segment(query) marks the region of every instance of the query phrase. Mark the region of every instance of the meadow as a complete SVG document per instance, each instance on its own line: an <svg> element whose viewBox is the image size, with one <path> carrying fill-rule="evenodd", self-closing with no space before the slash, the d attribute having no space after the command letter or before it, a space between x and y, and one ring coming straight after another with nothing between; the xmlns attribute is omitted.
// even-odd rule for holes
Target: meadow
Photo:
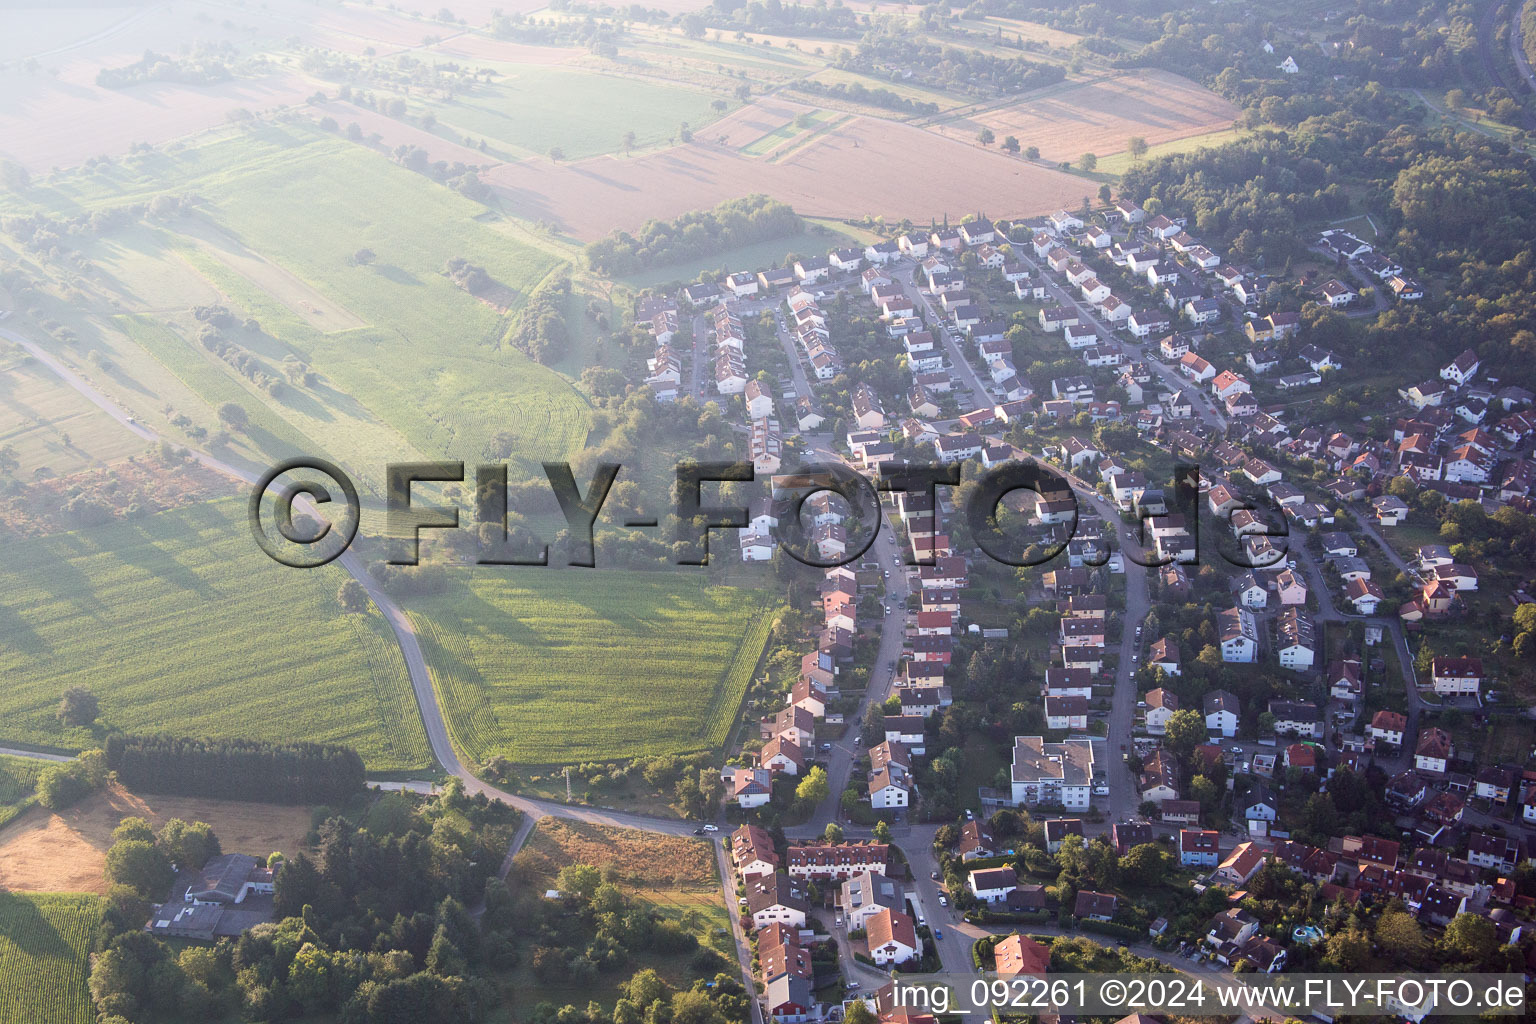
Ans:
<svg viewBox="0 0 1536 1024"><path fill-rule="evenodd" d="M562 262L558 255L487 224L487 208L306 122L215 133L161 152L136 155L93 175L63 174L28 194L35 207L60 212L109 207L164 191L195 190L201 199L196 212L100 241L89 252L102 261L109 296L121 308L153 311L149 318L119 324L210 407L235 399L247 408L263 434L253 446L267 456L295 448L328 451L366 476L377 476L384 461L427 455L479 460L506 442L526 468L581 448L588 428L589 405L565 378L500 342L508 318L460 289L440 272L449 258L466 257L512 291L517 303ZM184 309L211 294L261 323L264 335L235 339L275 367L289 355L312 367L322 378L314 388L291 387L279 398L266 395L190 340L198 328ZM149 288L150 300L135 297L167 267L176 268L174 291ZM365 248L375 257L361 266L352 256Z"/></svg>
<svg viewBox="0 0 1536 1024"><path fill-rule="evenodd" d="M411 607L453 739L469 763L481 763L498 754L518 764L562 764L719 748L728 736L772 625L766 594L709 585L697 571L643 572L603 569L589 571L491 568L453 579L444 593L412 602Z"/></svg>
<svg viewBox="0 0 1536 1024"><path fill-rule="evenodd" d="M456 95L450 102L431 104L428 108L450 135L482 137L520 157L544 157L556 146L571 159L620 152L624 133L634 131L637 149L662 145L686 122L695 132L718 116L710 104L721 96L689 87L647 79L520 64L507 67L499 80Z"/></svg>
<svg viewBox="0 0 1536 1024"><path fill-rule="evenodd" d="M103 909L99 897L76 894L48 894L26 895L0 891L0 1021L33 1024L88 1024L96 1018L87 987L90 945Z"/></svg>
<svg viewBox="0 0 1536 1024"><path fill-rule="evenodd" d="M63 727L54 716L60 694L71 685L86 685L101 699L104 723L130 731L338 742L357 747L371 771L411 770L432 764L399 649L379 614L343 615L334 597L346 574L338 567L303 571L278 566L257 549L248 534L242 501L226 500L10 546L0 567L0 672L8 682L0 698L0 739L75 749L94 744L90 731Z"/></svg>

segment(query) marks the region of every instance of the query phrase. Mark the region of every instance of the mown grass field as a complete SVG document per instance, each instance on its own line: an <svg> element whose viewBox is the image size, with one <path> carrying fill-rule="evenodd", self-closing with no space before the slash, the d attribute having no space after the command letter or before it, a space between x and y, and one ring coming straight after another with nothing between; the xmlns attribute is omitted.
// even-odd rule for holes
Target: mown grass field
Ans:
<svg viewBox="0 0 1536 1024"><path fill-rule="evenodd" d="M663 573L608 569L564 571L491 569L455 579L445 593L414 602L412 607L452 737L471 764L499 754L519 764L563 764L717 748L725 742L772 625L765 594L712 586L687 570Z"/></svg>
<svg viewBox="0 0 1536 1024"><path fill-rule="evenodd" d="M18 894L0 891L0 1023L9 1024L88 1024L96 1018L87 986L90 944L104 904L99 897L79 894Z"/></svg>
<svg viewBox="0 0 1536 1024"><path fill-rule="evenodd" d="M337 567L306 571L281 567L259 551L249 535L242 501L228 500L11 546L0 563L0 713L0 739L66 747L92 744L90 732L63 728L54 715L61 693L71 685L88 686L101 699L104 723L130 731L338 742L355 746L373 771L410 770L432 763L399 650L380 615L343 615L334 597L346 574Z"/></svg>
<svg viewBox="0 0 1536 1024"><path fill-rule="evenodd" d="M454 138L469 135L498 143L517 154L542 157L558 146L569 160L621 151L622 138L627 131L635 131L638 149L660 144L677 135L683 121L696 131L719 116L711 107L712 101L723 97L698 89L646 79L523 65L516 65L499 81L456 96L451 102L429 105L439 123L452 129Z"/></svg>
<svg viewBox="0 0 1536 1024"><path fill-rule="evenodd" d="M1246 133L1238 129L1223 129L1150 146L1146 155L1142 157L1143 161L1163 156L1195 152L1202 148L1216 148L1241 139ZM1109 156L1100 155L1097 163L1096 172L1100 174L1122 175L1137 163L1127 149Z"/></svg>

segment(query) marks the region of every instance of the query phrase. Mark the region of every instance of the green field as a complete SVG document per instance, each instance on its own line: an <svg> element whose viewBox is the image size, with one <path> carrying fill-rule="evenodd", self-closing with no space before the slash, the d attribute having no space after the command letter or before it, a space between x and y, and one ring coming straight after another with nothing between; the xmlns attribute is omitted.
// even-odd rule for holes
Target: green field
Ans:
<svg viewBox="0 0 1536 1024"><path fill-rule="evenodd" d="M93 743L87 730L66 730L54 717L61 693L71 685L86 685L101 699L104 723L130 731L336 742L357 747L371 771L408 770L432 764L424 733L399 651L381 615L343 615L334 598L345 573L336 566L307 571L281 567L257 550L244 519L243 502L228 500L11 546L0 564L0 673L7 681L0 695L0 739L66 747Z"/></svg>
<svg viewBox="0 0 1536 1024"><path fill-rule="evenodd" d="M1163 156L1194 152L1202 148L1216 148L1241 139L1246 133L1237 129L1223 129L1150 146L1146 155L1142 157L1143 161ZM1136 162L1127 150L1108 156L1099 156L1096 168L1095 175L1121 175L1131 168Z"/></svg>
<svg viewBox="0 0 1536 1024"><path fill-rule="evenodd" d="M503 567L455 582L446 593L414 603L413 611L453 739L471 764L499 754L521 764L557 764L713 749L725 743L773 620L762 593L710 585L687 569L666 573L615 570L508 570Z"/></svg>
<svg viewBox="0 0 1536 1024"><path fill-rule="evenodd" d="M803 115L809 119L809 124L804 128L798 123L799 119L787 123L744 146L741 151L754 156L766 155L785 143L803 133L819 131L834 115L830 111L819 110Z"/></svg>
<svg viewBox="0 0 1536 1024"><path fill-rule="evenodd" d="M663 144L686 122L696 131L719 116L710 106L720 96L701 90L647 79L520 65L508 65L508 73L500 80L457 95L449 102L429 105L435 116L456 140L466 134L498 144L518 154L543 156L558 146L570 160L620 151L624 133L634 131L638 149Z"/></svg>
<svg viewBox="0 0 1536 1024"><path fill-rule="evenodd" d="M48 763L41 760L0 755L0 826L4 826L33 804L37 777Z"/></svg>
<svg viewBox="0 0 1536 1024"><path fill-rule="evenodd" d="M7 1024L88 1024L96 1018L87 986L90 945L102 912L102 900L95 896L79 894L20 894L0 891L0 1022Z"/></svg>
<svg viewBox="0 0 1536 1024"><path fill-rule="evenodd" d="M366 475L379 476L383 461L417 453L476 461L490 455L498 434L509 434L515 457L536 470L537 461L568 456L585 442L590 412L586 401L558 374L499 344L508 318L455 286L441 271L449 258L465 257L511 291L515 306L560 260L480 221L486 208L367 149L298 123L211 134L192 144L128 159L97 175L68 174L28 194L37 206L59 212L110 206L164 192L195 191L202 199L195 213L169 220L157 240L138 229L127 233L132 244L109 248L107 267L123 275L123 291L132 291L135 252L146 263L182 262L218 289L237 310L259 319L267 337L234 339L274 366L290 353L311 366L323 379L315 389L290 388L280 399L264 395L188 340L136 337L212 407L235 396L250 410L263 403L286 427L254 416L270 437L289 445L304 437L341 449L333 454ZM371 265L353 265L352 254L365 247L377 254Z"/></svg>

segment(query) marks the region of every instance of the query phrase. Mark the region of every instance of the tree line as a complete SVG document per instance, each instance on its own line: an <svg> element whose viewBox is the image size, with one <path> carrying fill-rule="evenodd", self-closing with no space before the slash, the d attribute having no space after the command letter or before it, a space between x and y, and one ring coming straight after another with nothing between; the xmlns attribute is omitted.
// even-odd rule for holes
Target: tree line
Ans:
<svg viewBox="0 0 1536 1024"><path fill-rule="evenodd" d="M724 201L711 210L686 213L669 220L652 220L646 223L637 236L619 230L587 245L585 255L593 271L610 276L623 276L644 269L702 258L732 249L804 232L804 221L786 204L760 194Z"/></svg>
<svg viewBox="0 0 1536 1024"><path fill-rule="evenodd" d="M362 791L366 782L363 761L354 749L332 744L306 743L278 744L246 739L200 739L160 735L111 734L106 742L107 763L127 788L139 792L291 804L332 804L344 802Z"/></svg>

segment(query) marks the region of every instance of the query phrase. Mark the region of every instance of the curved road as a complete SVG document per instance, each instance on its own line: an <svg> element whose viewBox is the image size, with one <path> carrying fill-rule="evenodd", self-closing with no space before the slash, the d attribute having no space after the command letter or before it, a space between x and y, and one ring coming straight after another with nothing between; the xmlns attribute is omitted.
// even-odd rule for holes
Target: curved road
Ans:
<svg viewBox="0 0 1536 1024"><path fill-rule="evenodd" d="M368 573L360 558L350 550L337 561L366 591L392 629L404 660L434 757L446 773L460 779L469 793L483 793L489 798L500 799L535 819L555 813L578 819L676 835L689 834L695 826L689 823L634 814L571 806L552 801L535 800L504 791L477 778L463 765L453 748L413 622ZM0 327L0 335L22 347L61 380L144 441L154 443L168 439L140 423L67 366L30 339L11 330ZM201 465L250 487L257 483L257 475L199 450L189 448L193 459Z"/></svg>

